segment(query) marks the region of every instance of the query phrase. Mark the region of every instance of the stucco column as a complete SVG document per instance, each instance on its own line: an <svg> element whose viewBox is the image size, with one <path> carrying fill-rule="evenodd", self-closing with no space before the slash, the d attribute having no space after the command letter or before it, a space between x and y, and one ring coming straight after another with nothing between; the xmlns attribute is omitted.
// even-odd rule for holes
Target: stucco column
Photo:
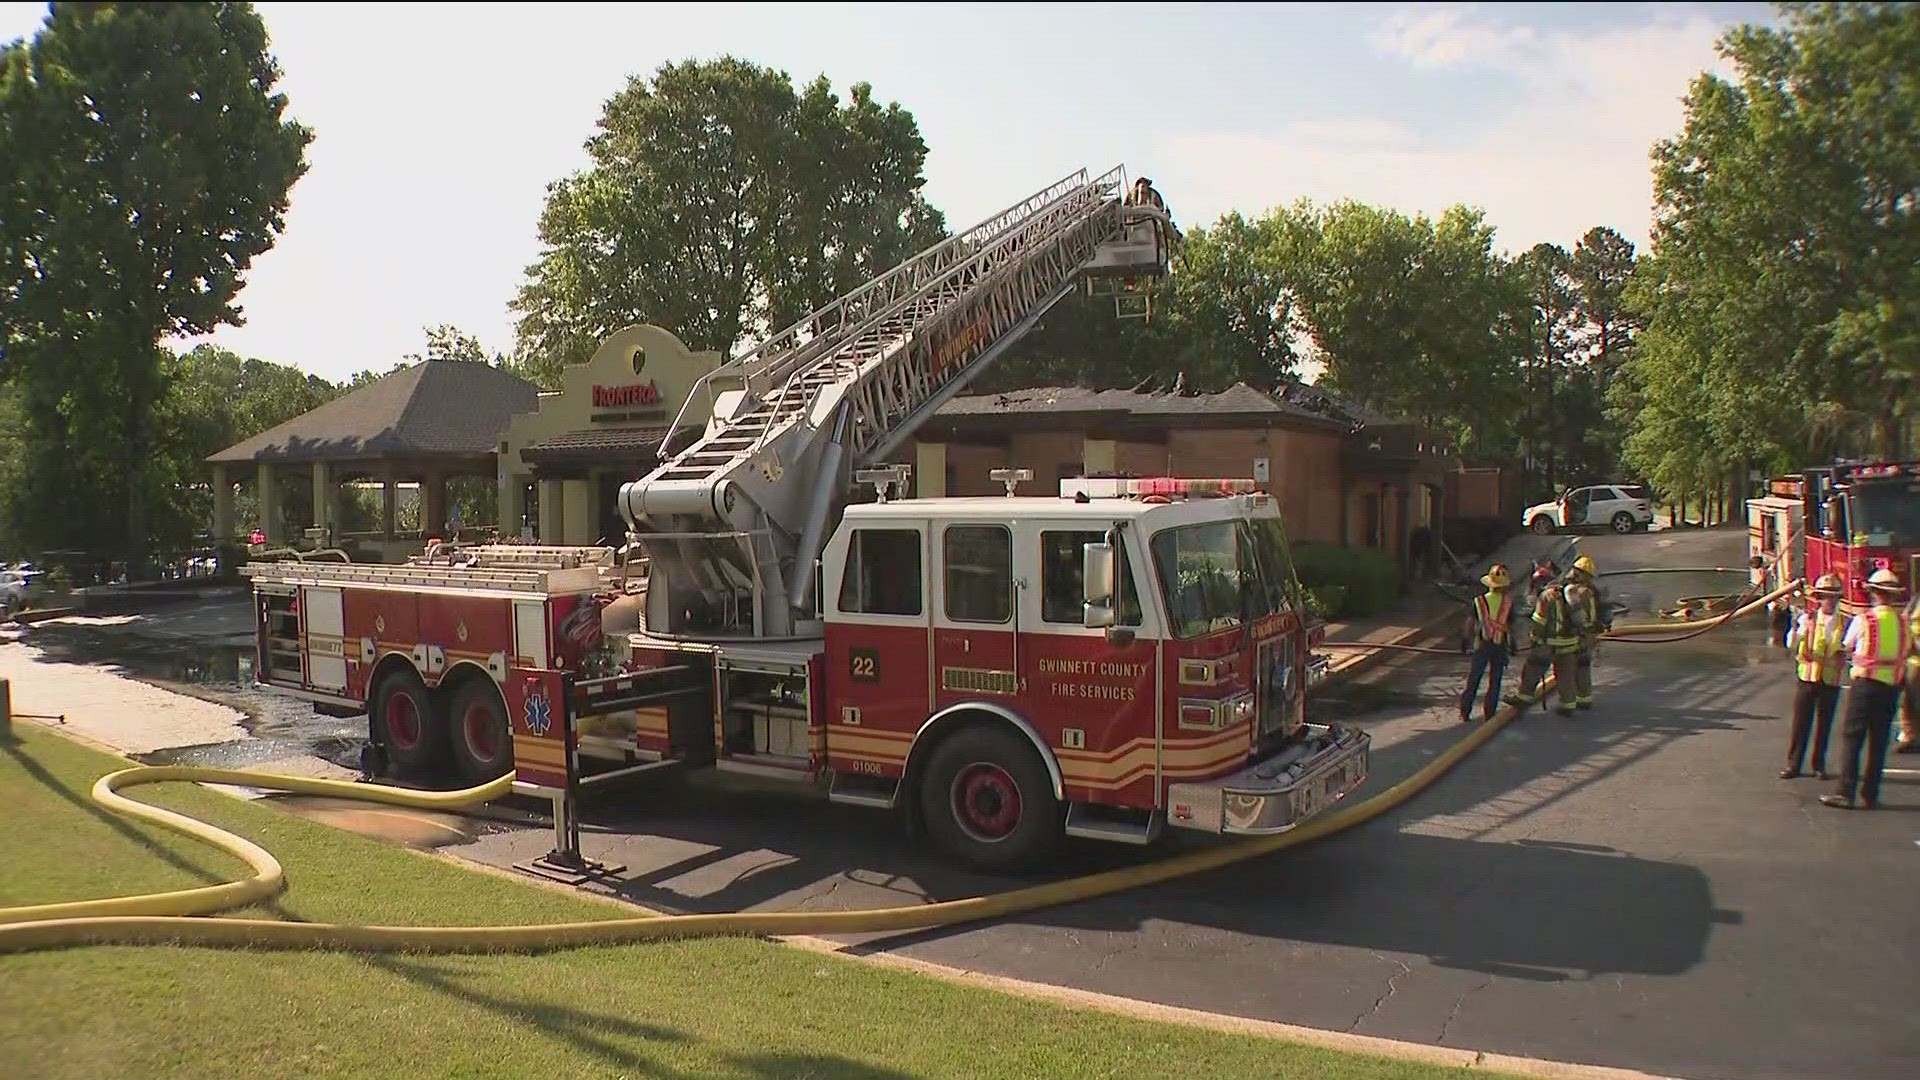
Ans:
<svg viewBox="0 0 1920 1080"><path fill-rule="evenodd" d="M386 466L382 476L382 529L383 539L389 541L394 540L397 496L395 472L391 466Z"/></svg>
<svg viewBox="0 0 1920 1080"><path fill-rule="evenodd" d="M542 478L539 482L537 536L541 544L556 545L564 543L563 531L563 481Z"/></svg>
<svg viewBox="0 0 1920 1080"><path fill-rule="evenodd" d="M259 512L261 519L259 525L270 545L284 542L284 528L281 521L280 495L276 481L275 466L271 461L260 461L257 467L257 481Z"/></svg>
<svg viewBox="0 0 1920 1080"><path fill-rule="evenodd" d="M315 461L312 466L313 504L313 526L318 527L333 527L337 518L335 490L329 464L324 461Z"/></svg>
<svg viewBox="0 0 1920 1080"><path fill-rule="evenodd" d="M212 536L216 545L231 540L234 535L233 506L233 484L225 464L214 464L212 468L213 509Z"/></svg>
<svg viewBox="0 0 1920 1080"><path fill-rule="evenodd" d="M561 483L565 490L563 505L563 528L560 543L570 545L590 545L596 541L596 525L591 515L594 503L591 482L583 480L566 480Z"/></svg>
<svg viewBox="0 0 1920 1080"><path fill-rule="evenodd" d="M946 477L947 447L944 442L916 442L913 483L917 497L926 498L944 497L947 493L945 481Z"/></svg>
<svg viewBox="0 0 1920 1080"><path fill-rule="evenodd" d="M422 495L421 526L424 535L444 534L446 522L446 477L438 472L429 472L422 480L421 489Z"/></svg>
<svg viewBox="0 0 1920 1080"><path fill-rule="evenodd" d="M1082 466L1086 475L1117 472L1117 444L1114 440L1094 439L1083 439L1083 451Z"/></svg>

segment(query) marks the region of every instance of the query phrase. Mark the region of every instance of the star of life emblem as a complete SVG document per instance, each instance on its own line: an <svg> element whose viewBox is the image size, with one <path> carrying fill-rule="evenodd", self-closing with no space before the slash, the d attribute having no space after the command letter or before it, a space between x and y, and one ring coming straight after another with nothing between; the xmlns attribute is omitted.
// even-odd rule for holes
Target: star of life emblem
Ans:
<svg viewBox="0 0 1920 1080"><path fill-rule="evenodd" d="M551 710L549 701L544 694L533 692L528 695L525 704L525 718L528 731L535 736L544 736L551 727Z"/></svg>

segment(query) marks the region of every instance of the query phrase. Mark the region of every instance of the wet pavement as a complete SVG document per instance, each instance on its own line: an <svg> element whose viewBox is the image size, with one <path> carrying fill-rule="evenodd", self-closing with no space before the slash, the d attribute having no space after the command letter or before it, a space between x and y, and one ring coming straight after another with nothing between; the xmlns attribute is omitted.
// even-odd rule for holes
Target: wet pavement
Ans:
<svg viewBox="0 0 1920 1080"><path fill-rule="evenodd" d="M34 680L37 665L55 665L41 677L56 682L63 671L79 668L123 677L235 710L230 722L157 732L133 743L113 742L144 763L307 772L357 770L359 750L365 736L365 719L327 717L314 712L307 702L257 689L253 683L254 649L250 633L251 606L244 591L213 592L132 615L77 616L40 623L13 635L13 643L0 647L14 650L24 672L15 683ZM131 706L128 701L90 700L85 708L99 710Z"/></svg>

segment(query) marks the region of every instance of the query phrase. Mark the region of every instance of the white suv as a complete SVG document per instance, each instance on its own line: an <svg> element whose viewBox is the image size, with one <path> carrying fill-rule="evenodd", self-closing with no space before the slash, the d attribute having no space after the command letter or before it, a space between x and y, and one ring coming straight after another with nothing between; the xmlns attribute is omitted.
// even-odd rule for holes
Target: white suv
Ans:
<svg viewBox="0 0 1920 1080"><path fill-rule="evenodd" d="M1622 534L1646 529L1654 518L1650 493L1641 485L1599 485L1569 489L1560 500L1531 506L1523 512L1523 526L1535 533L1544 535L1563 530L1607 528Z"/></svg>

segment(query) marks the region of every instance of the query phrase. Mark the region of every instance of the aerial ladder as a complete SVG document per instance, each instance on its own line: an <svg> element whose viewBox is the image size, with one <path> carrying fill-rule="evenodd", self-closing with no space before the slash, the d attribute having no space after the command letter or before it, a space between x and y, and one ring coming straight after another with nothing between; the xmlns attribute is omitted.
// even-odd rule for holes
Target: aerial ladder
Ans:
<svg viewBox="0 0 1920 1080"><path fill-rule="evenodd" d="M788 640L820 636L815 602L817 558L859 476L905 479L907 468L878 469L923 423L1037 325L1046 312L1084 283L1117 282L1130 295L1165 273L1179 236L1163 208L1128 203L1122 168L1094 178L1080 170L891 269L715 369L697 383L670 427L657 468L620 489L620 510L650 563L645 625L653 636L694 640Z"/></svg>

